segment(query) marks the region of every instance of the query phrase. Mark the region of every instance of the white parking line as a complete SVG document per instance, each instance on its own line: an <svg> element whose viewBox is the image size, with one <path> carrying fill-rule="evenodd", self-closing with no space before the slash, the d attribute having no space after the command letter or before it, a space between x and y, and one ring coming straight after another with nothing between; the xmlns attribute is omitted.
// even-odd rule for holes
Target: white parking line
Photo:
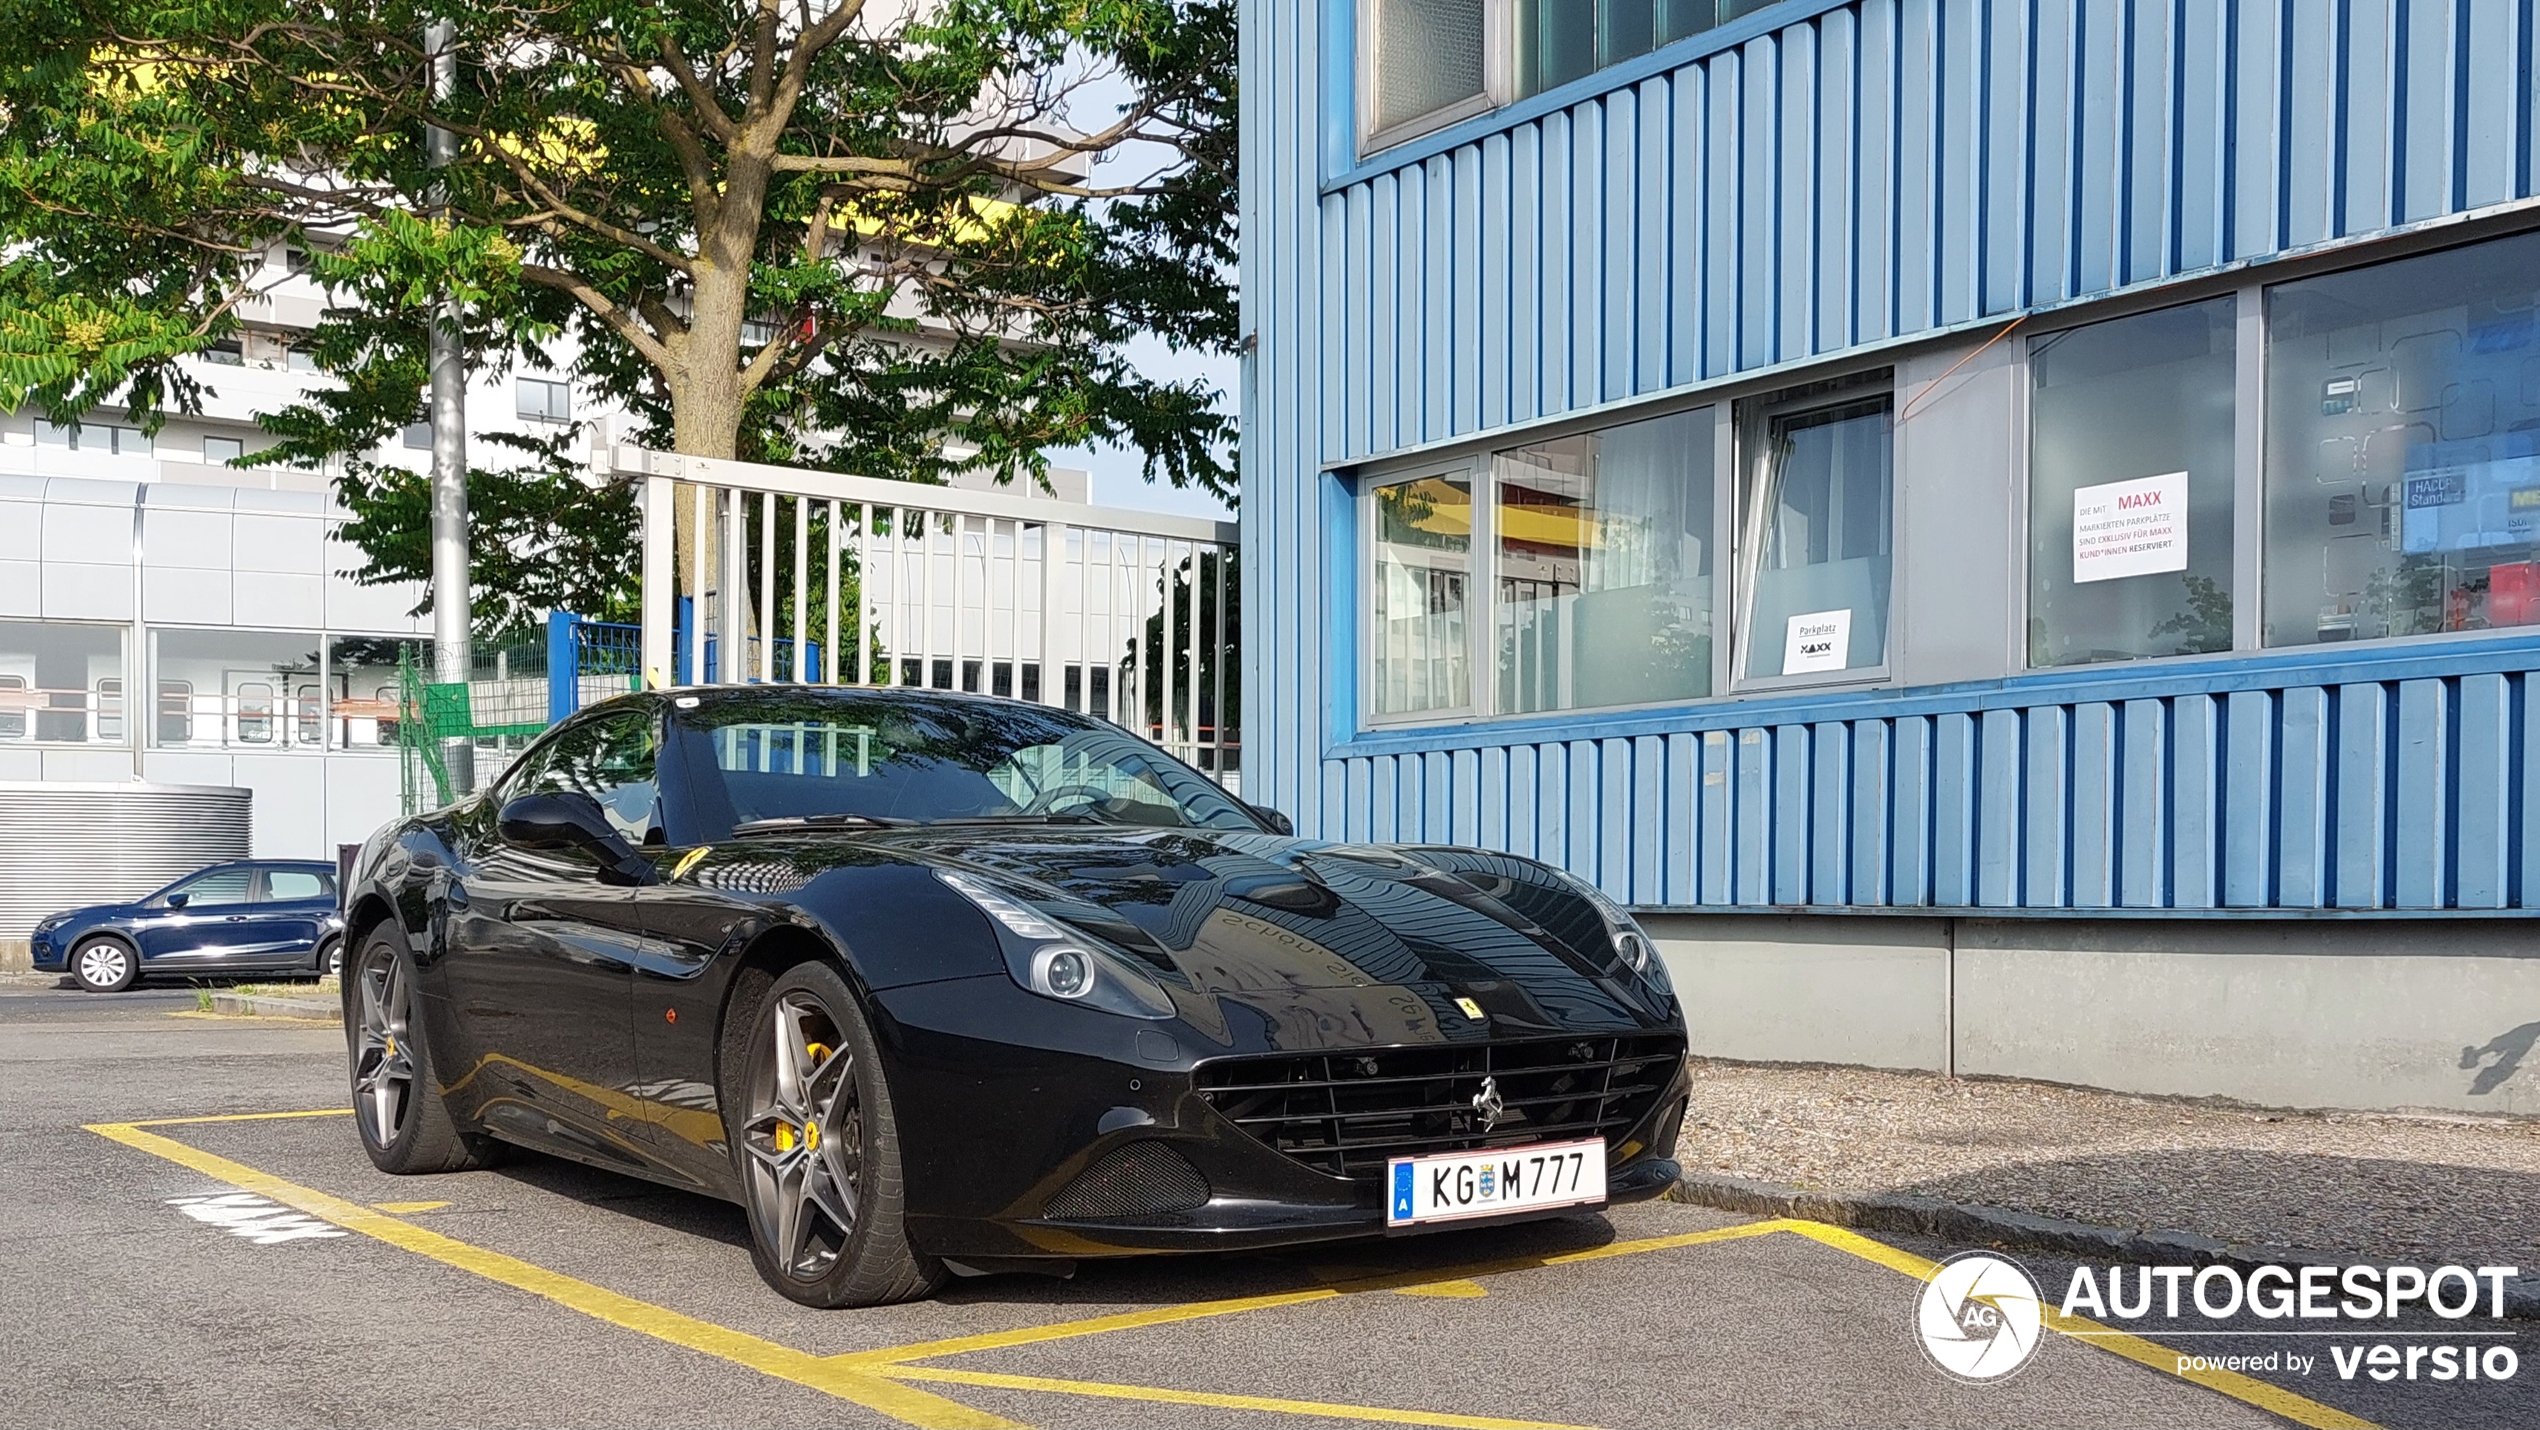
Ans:
<svg viewBox="0 0 2540 1430"><path fill-rule="evenodd" d="M220 1228L258 1245L273 1245L308 1239L339 1238L349 1234L344 1230L259 1195L241 1192L174 1197L165 1202L193 1219Z"/></svg>

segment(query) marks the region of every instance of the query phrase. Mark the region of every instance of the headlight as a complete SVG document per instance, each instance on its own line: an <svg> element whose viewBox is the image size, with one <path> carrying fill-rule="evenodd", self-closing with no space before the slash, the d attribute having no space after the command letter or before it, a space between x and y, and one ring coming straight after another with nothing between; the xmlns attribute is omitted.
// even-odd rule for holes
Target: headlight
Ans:
<svg viewBox="0 0 2540 1430"><path fill-rule="evenodd" d="M1672 985L1663 959L1629 913L1592 883L1573 876L1571 882L1580 889L1604 920L1618 960L1661 993L1672 993Z"/></svg>
<svg viewBox="0 0 2540 1430"><path fill-rule="evenodd" d="M1162 1019L1174 1016L1174 1005L1162 986L1125 956L1076 930L1065 928L978 877L939 869L936 877L984 911L1012 937L999 940L1009 971L1020 986L1038 995L1137 1018Z"/></svg>

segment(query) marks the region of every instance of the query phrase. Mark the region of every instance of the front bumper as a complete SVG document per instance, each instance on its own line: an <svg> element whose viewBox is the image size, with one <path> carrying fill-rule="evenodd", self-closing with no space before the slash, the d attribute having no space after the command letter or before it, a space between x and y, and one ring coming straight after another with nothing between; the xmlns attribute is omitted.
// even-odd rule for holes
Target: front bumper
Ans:
<svg viewBox="0 0 2540 1430"><path fill-rule="evenodd" d="M33 970L45 972L62 972L67 970L67 946L53 933L40 931L30 936L30 956Z"/></svg>
<svg viewBox="0 0 2540 1430"><path fill-rule="evenodd" d="M892 990L882 996L895 1057L893 1098L903 1139L911 1240L929 1254L979 1262L1253 1249L1387 1235L1383 1181L1370 1175L1344 1178L1297 1161L1228 1120L1197 1088L1195 1055L1183 1051L1163 1066L1157 1025L1054 1005L1014 989L1016 1016L1039 1023L1032 1046L1017 1045L1018 1021L996 1016L1012 983L1000 977ZM1048 1209L1110 1154L1138 1143L1161 1143L1204 1179L1206 1201L1174 1210L1053 1217ZM1673 1152L1688 1079L1680 1060L1628 1132L1609 1136L1608 1205L1662 1196L1680 1175ZM1594 1208L1571 1207L1513 1214L1509 1222L1572 1215ZM1048 1022L1052 1011L1072 1017L1064 1037ZM1626 1031L1682 1035L1680 1026Z"/></svg>

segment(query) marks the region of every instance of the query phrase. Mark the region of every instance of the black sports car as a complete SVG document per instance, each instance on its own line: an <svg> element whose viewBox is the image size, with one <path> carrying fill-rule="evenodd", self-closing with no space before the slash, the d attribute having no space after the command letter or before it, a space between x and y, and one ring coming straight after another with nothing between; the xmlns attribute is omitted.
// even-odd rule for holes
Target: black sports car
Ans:
<svg viewBox="0 0 2540 1430"><path fill-rule="evenodd" d="M382 830L364 846L347 889L346 1024L361 1140L390 1173L482 1166L511 1143L742 1202L759 1271L783 1294L815 1306L870 1304L928 1294L949 1274L1063 1268L1077 1258L1286 1244L1561 1214L1663 1192L1685 1096L1685 1026L1657 954L1627 914L1589 886L1527 859L1466 849L1311 842L1117 727L1046 707L938 692L731 686L627 695L570 717L529 748L487 794Z"/></svg>

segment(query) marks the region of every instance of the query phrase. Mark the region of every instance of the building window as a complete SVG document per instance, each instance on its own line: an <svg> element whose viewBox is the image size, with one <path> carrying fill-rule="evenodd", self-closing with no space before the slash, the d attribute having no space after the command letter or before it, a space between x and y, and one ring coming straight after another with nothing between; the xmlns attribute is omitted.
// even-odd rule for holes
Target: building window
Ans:
<svg viewBox="0 0 2540 1430"><path fill-rule="evenodd" d="M1892 402L1888 393L1759 403L1751 412L1750 475L1743 555L1743 676L1748 679L1818 678L1883 667L1892 571Z"/></svg>
<svg viewBox="0 0 2540 1430"><path fill-rule="evenodd" d="M386 637L338 636L329 643L328 719L333 747L355 749L392 747L398 743L401 711L401 664L411 660L421 670L431 669L429 642Z"/></svg>
<svg viewBox="0 0 2540 1430"><path fill-rule="evenodd" d="M1493 42L1505 27L1504 0L1360 0L1364 62L1361 80L1362 131L1371 149L1485 110L1495 102L1492 70L1504 60L1505 46Z"/></svg>
<svg viewBox="0 0 2540 1430"><path fill-rule="evenodd" d="M426 420L407 424L402 430L402 445L410 450L429 450L432 445L432 430L430 422Z"/></svg>
<svg viewBox="0 0 2540 1430"><path fill-rule="evenodd" d="M521 420L563 423L571 420L571 385L565 381L530 378L519 378L516 385L516 414Z"/></svg>
<svg viewBox="0 0 2540 1430"><path fill-rule="evenodd" d="M1765 7L1776 0L1517 0L1517 90L1522 97L1550 89Z"/></svg>
<svg viewBox="0 0 2540 1430"><path fill-rule="evenodd" d="M122 740L121 703L126 627L58 622L0 621L0 740L66 744Z"/></svg>
<svg viewBox="0 0 2540 1430"><path fill-rule="evenodd" d="M2540 331L2540 234L2527 234L2277 286L2268 292L2266 514L2263 637L2271 646L2540 624Z"/></svg>
<svg viewBox="0 0 2540 1430"><path fill-rule="evenodd" d="M72 451L130 457L149 457L153 451L151 439L138 427L98 422L85 422L75 425L59 425L38 419L35 426L38 445L57 446Z"/></svg>
<svg viewBox="0 0 2540 1430"><path fill-rule="evenodd" d="M203 459L206 464L222 465L238 460L244 453L243 442L239 439L214 436L203 438Z"/></svg>
<svg viewBox="0 0 2540 1430"><path fill-rule="evenodd" d="M189 744L193 737L193 687L191 682L180 680L163 680L158 683L158 714L156 724L156 743L162 746Z"/></svg>
<svg viewBox="0 0 2540 1430"><path fill-rule="evenodd" d="M154 687L161 693L155 735L161 746L273 748L317 746L324 732L318 705L319 637L312 633L176 628L150 630Z"/></svg>
<svg viewBox="0 0 2540 1430"><path fill-rule="evenodd" d="M1374 549L1372 711L1380 715L1461 711L1470 705L1470 650L1471 552L1474 511L1472 483L1460 473L1399 482L1375 488L1370 495Z"/></svg>
<svg viewBox="0 0 2540 1430"><path fill-rule="evenodd" d="M1498 712L1515 714L1706 697L1712 690L1713 429L1710 408L1502 451L1494 460L1496 584L1495 637Z"/></svg>
<svg viewBox="0 0 2540 1430"><path fill-rule="evenodd" d="M2028 662L2040 667L2228 650L2232 645L2234 460L2235 298L2124 317L2039 339L2031 350Z"/></svg>
<svg viewBox="0 0 2540 1430"><path fill-rule="evenodd" d="M1360 103L1363 148L1376 150L1501 104L1554 88L1767 7L1779 0L1360 0L1362 63Z"/></svg>

